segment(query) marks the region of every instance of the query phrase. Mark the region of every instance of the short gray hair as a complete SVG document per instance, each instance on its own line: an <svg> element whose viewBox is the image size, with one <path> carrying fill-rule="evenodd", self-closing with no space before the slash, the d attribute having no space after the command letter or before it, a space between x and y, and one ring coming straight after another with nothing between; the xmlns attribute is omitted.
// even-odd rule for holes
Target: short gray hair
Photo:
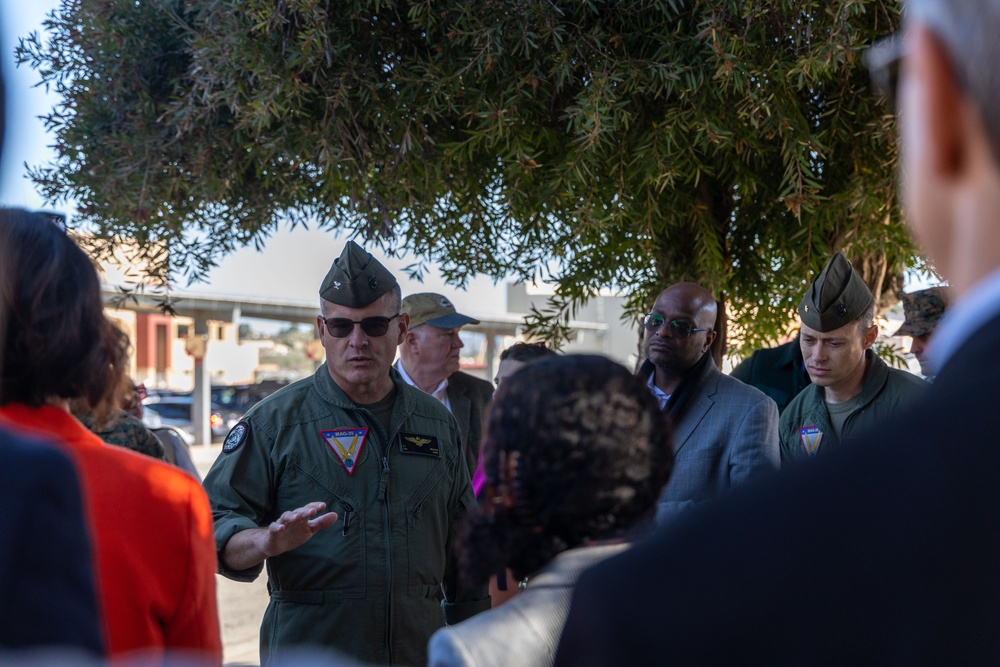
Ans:
<svg viewBox="0 0 1000 667"><path fill-rule="evenodd" d="M962 89L979 107L994 159L1000 163L1000 69L997 65L1000 59L1000 4L994 0L907 0L904 12L905 23L920 23L932 31L945 45Z"/></svg>
<svg viewBox="0 0 1000 667"><path fill-rule="evenodd" d="M858 325L859 331L863 337L873 324L874 323L875 301L873 298L871 302L855 321Z"/></svg>

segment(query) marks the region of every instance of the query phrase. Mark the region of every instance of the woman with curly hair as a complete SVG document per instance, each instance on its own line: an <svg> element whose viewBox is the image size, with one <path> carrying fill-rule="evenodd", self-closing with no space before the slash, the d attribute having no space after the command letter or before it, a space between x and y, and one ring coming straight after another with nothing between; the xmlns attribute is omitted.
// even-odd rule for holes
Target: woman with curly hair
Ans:
<svg viewBox="0 0 1000 667"><path fill-rule="evenodd" d="M506 565L521 582L523 592L502 606L436 632L429 644L429 665L551 665L578 574L598 562L627 548L627 538L639 524L649 521L672 466L671 433L665 418L645 383L614 362L601 356L570 355L550 358L529 364L501 383L488 412L484 445L484 469L487 479L483 503L467 516L466 527L457 544L464 575L478 584Z"/></svg>
<svg viewBox="0 0 1000 667"><path fill-rule="evenodd" d="M109 656L140 653L156 659L173 650L213 664L221 663L221 644L215 590L216 561L211 513L206 494L195 479L168 464L101 441L70 414L70 402L78 399L100 420L115 408L126 360L127 338L105 317L97 273L90 259L48 215L0 208L0 303L4 304L6 326L0 337L0 418L27 432L39 434L62 445L76 467L80 479L85 516L93 543L98 599Z"/></svg>

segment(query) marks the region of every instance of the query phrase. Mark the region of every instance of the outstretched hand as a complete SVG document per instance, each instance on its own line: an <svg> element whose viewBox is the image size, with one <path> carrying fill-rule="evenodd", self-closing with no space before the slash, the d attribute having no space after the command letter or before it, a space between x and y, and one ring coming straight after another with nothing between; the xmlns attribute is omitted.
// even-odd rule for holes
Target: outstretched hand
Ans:
<svg viewBox="0 0 1000 667"><path fill-rule="evenodd" d="M263 550L267 557L277 556L303 544L313 537L316 533L334 524L338 519L338 514L334 512L322 513L326 508L325 502L312 502L300 508L285 512L267 528Z"/></svg>

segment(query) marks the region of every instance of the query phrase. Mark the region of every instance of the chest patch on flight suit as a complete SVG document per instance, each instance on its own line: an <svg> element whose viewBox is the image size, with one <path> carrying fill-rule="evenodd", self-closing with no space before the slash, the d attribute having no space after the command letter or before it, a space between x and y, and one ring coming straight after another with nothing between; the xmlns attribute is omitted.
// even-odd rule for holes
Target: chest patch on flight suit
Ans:
<svg viewBox="0 0 1000 667"><path fill-rule="evenodd" d="M432 435L426 435L414 433L400 432L398 436L398 440L401 454L417 454L436 458L440 458L439 446L437 437Z"/></svg>
<svg viewBox="0 0 1000 667"><path fill-rule="evenodd" d="M814 456L821 443L823 436L822 430L815 426L805 426L798 429L800 440L803 447L809 456Z"/></svg>
<svg viewBox="0 0 1000 667"><path fill-rule="evenodd" d="M246 439L249 430L249 426L246 422L240 421L230 431L227 435L222 448L224 453L231 453L240 447Z"/></svg>
<svg viewBox="0 0 1000 667"><path fill-rule="evenodd" d="M321 435L350 475L352 475L359 459L368 431L368 427L346 428L321 431Z"/></svg>

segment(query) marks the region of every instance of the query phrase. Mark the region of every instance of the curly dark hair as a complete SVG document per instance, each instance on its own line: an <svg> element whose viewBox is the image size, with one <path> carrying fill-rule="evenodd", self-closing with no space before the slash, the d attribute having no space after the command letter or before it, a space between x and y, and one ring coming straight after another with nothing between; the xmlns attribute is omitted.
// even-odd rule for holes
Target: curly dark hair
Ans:
<svg viewBox="0 0 1000 667"><path fill-rule="evenodd" d="M116 405L119 382L126 368L128 339L104 314L98 275L91 260L49 214L28 212L20 209L0 209L0 307L4 312L5 324L0 351L0 404L18 402L37 407L54 398L83 400L96 414L103 416Z"/></svg>
<svg viewBox="0 0 1000 667"><path fill-rule="evenodd" d="M594 541L620 538L652 512L673 465L672 430L645 382L608 358L594 355L568 355L539 360L524 367L499 387L488 412L483 446L484 470L487 480L483 504L469 512L457 544L463 573L470 582L481 583L506 565L518 579L530 575L561 552Z"/></svg>

